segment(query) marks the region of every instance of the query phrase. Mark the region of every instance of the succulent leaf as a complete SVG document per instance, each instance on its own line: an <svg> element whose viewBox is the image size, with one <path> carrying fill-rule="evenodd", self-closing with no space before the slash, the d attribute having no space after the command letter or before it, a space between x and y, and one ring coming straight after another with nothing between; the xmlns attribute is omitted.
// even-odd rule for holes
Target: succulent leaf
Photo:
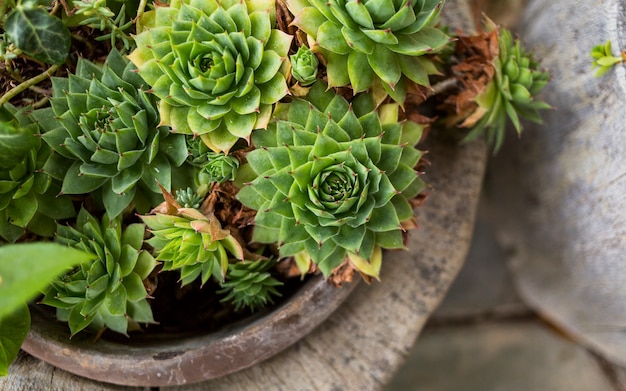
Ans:
<svg viewBox="0 0 626 391"><path fill-rule="evenodd" d="M53 155L44 168L51 176L63 181L62 191L66 194L83 194L97 191L103 201L106 212L116 217L134 201L149 199L160 193L156 180L169 190L172 180L172 168L181 166L187 158L187 153L184 135L173 134L165 127L159 125L160 121L154 97L147 95L145 81L135 72L136 68L117 51L112 50L102 68L80 58L75 75L64 78L54 78L51 108L37 110L33 114L44 130L43 139L59 156ZM146 211L156 205L136 205L141 210ZM48 120L55 115L59 120Z"/></svg>
<svg viewBox="0 0 626 391"><path fill-rule="evenodd" d="M60 219L72 217L75 213L71 200L65 196L58 196L60 188L58 183L42 170L47 159L51 153L50 149L46 144L41 142L39 135L39 126L24 109L19 110L7 103L0 110L0 237L9 242L17 240L24 232L26 228L35 233L42 236L53 236L55 228L54 219Z"/></svg>
<svg viewBox="0 0 626 391"><path fill-rule="evenodd" d="M156 262L152 256L142 248L145 227L141 224L132 224L123 229L121 217L111 219L106 213L100 221L84 209L80 210L76 220L76 227L60 225L57 228L57 241L93 255L97 259L83 264L53 281L45 292L42 302L57 308L57 317L68 322L72 336L88 327L97 331L105 327L125 335L130 327L136 328L138 323L154 323L147 299L147 294L143 281L156 266Z"/></svg>
<svg viewBox="0 0 626 391"><path fill-rule="evenodd" d="M385 92L402 105L406 97L407 85L412 82L422 85L428 85L428 79L425 75L436 73L429 61L429 65L415 61L413 57L437 52L446 46L450 40L448 36L440 30L433 27L437 21L445 0L426 0L404 1L380 0L331 0L327 2L316 0L287 0L288 7L295 16L293 24L308 34L316 43L316 49L323 55L327 62L328 80L330 86L342 86L350 84L356 93L377 87L377 80L384 86L378 89ZM399 63L413 63L411 68L399 66ZM363 69L364 75L357 71L359 67Z"/></svg>
<svg viewBox="0 0 626 391"><path fill-rule="evenodd" d="M258 177L239 191L238 198L243 204L257 211L252 239L262 243L278 243L281 257L306 253L327 277L352 252L368 263L376 247L402 248L402 223L412 219L412 212L407 215L408 200L416 196L424 185L414 168L421 154L414 146L422 135L412 126L406 126L407 132L397 120L397 103L380 109L386 113L381 117L372 109L376 106L370 96L362 95L351 105L343 98L327 90L324 83L318 81L310 90L305 100L297 99L276 108L277 118L266 130L258 130L253 133L253 143L258 148L247 154L248 163ZM390 236L401 240L389 240Z"/></svg>
<svg viewBox="0 0 626 391"><path fill-rule="evenodd" d="M154 23L136 37L137 49L128 56L139 69L139 73L151 85L155 95L161 100L159 108L163 124L170 125L176 133L200 135L207 145L216 152L228 152L240 138L248 139L253 129L265 127L264 118L260 115L288 93L285 77L281 70L291 43L291 36L272 28L275 23L274 1L199 2L190 0L171 2L169 7L156 7Z"/></svg>

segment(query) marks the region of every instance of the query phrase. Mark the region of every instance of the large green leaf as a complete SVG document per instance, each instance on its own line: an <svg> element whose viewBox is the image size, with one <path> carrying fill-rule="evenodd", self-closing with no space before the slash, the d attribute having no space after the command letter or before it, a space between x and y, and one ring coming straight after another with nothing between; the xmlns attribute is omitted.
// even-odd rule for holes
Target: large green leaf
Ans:
<svg viewBox="0 0 626 391"><path fill-rule="evenodd" d="M0 320L33 298L39 293L57 276L71 267L78 264L93 259L92 255L56 243L30 243L26 244L15 244L0 246Z"/></svg>
<svg viewBox="0 0 626 391"><path fill-rule="evenodd" d="M51 15L43 9L37 8L26 8L19 6L8 14L4 26L4 28L10 40L21 50L25 53L43 62L51 64L62 64L68 55L71 42L71 37L68 28L57 18Z"/></svg>
<svg viewBox="0 0 626 391"><path fill-rule="evenodd" d="M0 377L8 375L8 367L15 359L30 327L30 314L27 306L24 303L8 316L0 320Z"/></svg>

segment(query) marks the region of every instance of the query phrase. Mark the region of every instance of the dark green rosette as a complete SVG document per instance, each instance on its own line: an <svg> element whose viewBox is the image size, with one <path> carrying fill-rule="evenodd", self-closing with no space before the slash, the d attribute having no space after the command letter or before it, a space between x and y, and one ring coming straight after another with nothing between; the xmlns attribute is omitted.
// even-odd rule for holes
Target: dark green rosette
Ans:
<svg viewBox="0 0 626 391"><path fill-rule="evenodd" d="M370 95L362 95L349 104L344 98L329 91L324 83L318 81L310 90L305 100L295 99L290 103L280 104L275 111L275 119L266 130L258 130L252 135L256 149L247 154L249 165L258 176L239 191L238 197L243 204L257 211L252 240L262 243L277 243L282 257L295 256L299 259L308 258L327 276L347 258L363 274L377 278L380 267L382 248L393 249L404 248L403 233L413 223L413 209L409 201L425 187L414 168L423 154L414 147L422 133L422 127L412 122L398 122L398 104L383 105L377 111Z"/></svg>
<svg viewBox="0 0 626 391"><path fill-rule="evenodd" d="M147 92L148 86L136 72L136 67L113 49L102 67L85 60L79 60L75 74L70 74L68 78L53 78L53 95L50 108L38 110L33 114L45 131L42 138L55 152L43 168L49 175L63 182L62 189L63 194L83 194L92 193L100 199L108 214L113 217L117 216L133 203L140 212L146 212L162 200L159 183L167 189L171 188L174 169L182 165L187 157L185 136L171 133L167 127L161 125L154 97Z"/></svg>

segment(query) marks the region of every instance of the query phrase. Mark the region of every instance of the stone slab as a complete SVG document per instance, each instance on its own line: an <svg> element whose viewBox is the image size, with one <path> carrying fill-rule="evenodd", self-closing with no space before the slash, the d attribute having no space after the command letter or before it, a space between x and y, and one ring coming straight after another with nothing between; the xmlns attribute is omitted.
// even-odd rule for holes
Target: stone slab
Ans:
<svg viewBox="0 0 626 391"><path fill-rule="evenodd" d="M469 253L464 265L441 305L432 316L438 319L471 317L495 314L507 314L524 311L526 307L520 299L506 263L506 255L504 250L497 241L493 231L494 227L482 215L485 208L479 208L477 220Z"/></svg>
<svg viewBox="0 0 626 391"><path fill-rule="evenodd" d="M562 391L615 391L595 360L587 351L537 322L532 321L521 323L490 323L461 327L442 327L435 329L426 329L416 344L407 362L393 382L387 387L387 391L459 391L520 391L539 390Z"/></svg>

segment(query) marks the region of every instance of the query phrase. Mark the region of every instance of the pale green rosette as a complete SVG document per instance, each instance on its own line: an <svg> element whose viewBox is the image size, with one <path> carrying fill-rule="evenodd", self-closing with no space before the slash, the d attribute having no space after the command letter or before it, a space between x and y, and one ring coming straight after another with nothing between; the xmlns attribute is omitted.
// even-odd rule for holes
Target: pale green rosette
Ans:
<svg viewBox="0 0 626 391"><path fill-rule="evenodd" d="M295 54L290 57L292 68L292 76L303 86L307 86L315 82L317 77L319 61L313 52L307 47L301 46Z"/></svg>
<svg viewBox="0 0 626 391"><path fill-rule="evenodd" d="M288 93L283 67L293 37L273 28L275 21L275 4L273 0L172 0L169 7L157 7L153 14L146 13L146 29L134 38L138 48L128 56L138 66L140 75L145 78L152 87L153 93L159 98L162 123L171 126L173 131L185 134L201 135L203 141L216 152L228 152L240 138L248 140L253 129L266 127L271 115L272 105Z"/></svg>
<svg viewBox="0 0 626 391"><path fill-rule="evenodd" d="M357 92L373 89L378 95L387 94L400 104L404 102L410 81L419 85L429 85L428 75L438 73L433 63L422 55L437 52L450 42L450 38L435 26L445 0L287 0L288 7L295 16L293 24L308 34L316 42L312 49L321 53L327 61L328 82L330 86L341 86L350 85Z"/></svg>

